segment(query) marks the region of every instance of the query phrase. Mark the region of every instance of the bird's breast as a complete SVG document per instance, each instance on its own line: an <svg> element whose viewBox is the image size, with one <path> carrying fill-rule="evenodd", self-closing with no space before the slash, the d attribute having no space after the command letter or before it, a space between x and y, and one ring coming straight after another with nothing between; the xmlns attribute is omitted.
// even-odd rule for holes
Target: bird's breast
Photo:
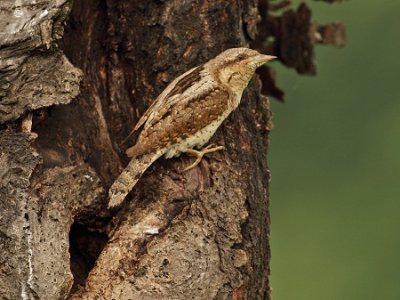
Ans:
<svg viewBox="0 0 400 300"><path fill-rule="evenodd" d="M187 152L188 149L192 149L195 147L201 148L208 142L215 133L218 128L225 119L229 113L228 111L217 119L210 123L206 126L198 131L194 134L190 136L178 143L173 146L166 152L165 157L170 158L175 156L179 156L182 152Z"/></svg>

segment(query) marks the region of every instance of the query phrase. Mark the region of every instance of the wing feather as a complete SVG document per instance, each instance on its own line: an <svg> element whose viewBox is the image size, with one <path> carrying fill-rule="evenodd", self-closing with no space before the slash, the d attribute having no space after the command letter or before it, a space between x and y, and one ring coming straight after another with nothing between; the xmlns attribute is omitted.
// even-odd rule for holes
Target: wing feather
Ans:
<svg viewBox="0 0 400 300"><path fill-rule="evenodd" d="M159 149L165 149L174 144L189 137L194 135L201 130L214 121L222 118L230 109L232 96L229 91L214 84L210 84L207 90L203 90L202 93L196 94L189 93L176 95L175 104L166 112L152 120L152 125L143 129L137 143L126 151L128 157L134 157L153 152Z"/></svg>
<svg viewBox="0 0 400 300"><path fill-rule="evenodd" d="M145 128L152 125L154 119L156 119L160 117L167 112L172 105L179 99L179 95L181 94L189 87L195 82L199 81L201 78L201 71L203 70L202 66L198 66L191 69L175 79L170 83L167 87L156 99L149 107L143 115L139 120L133 129L125 140L126 140L130 137L145 124Z"/></svg>

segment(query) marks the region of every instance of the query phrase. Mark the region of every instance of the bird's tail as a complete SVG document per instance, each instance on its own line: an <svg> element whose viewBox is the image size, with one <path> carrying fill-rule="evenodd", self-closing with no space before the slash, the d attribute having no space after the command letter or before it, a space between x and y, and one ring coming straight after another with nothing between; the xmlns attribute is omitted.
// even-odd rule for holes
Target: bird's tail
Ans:
<svg viewBox="0 0 400 300"><path fill-rule="evenodd" d="M121 205L125 198L135 185L142 175L150 165L162 155L162 152L153 153L142 155L132 159L127 166L116 180L112 185L109 190L109 199L108 208L111 209Z"/></svg>

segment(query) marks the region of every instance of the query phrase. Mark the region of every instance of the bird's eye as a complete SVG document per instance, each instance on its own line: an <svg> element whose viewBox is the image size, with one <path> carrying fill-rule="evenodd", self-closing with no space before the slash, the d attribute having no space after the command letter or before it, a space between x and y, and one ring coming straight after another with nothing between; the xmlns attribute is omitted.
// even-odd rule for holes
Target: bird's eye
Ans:
<svg viewBox="0 0 400 300"><path fill-rule="evenodd" d="M239 72L235 72L233 73L232 73L228 79L228 82L231 82L234 78L235 80L241 77L241 74Z"/></svg>
<svg viewBox="0 0 400 300"><path fill-rule="evenodd" d="M238 59L242 60L246 58L247 57L243 54L239 54L238 57Z"/></svg>

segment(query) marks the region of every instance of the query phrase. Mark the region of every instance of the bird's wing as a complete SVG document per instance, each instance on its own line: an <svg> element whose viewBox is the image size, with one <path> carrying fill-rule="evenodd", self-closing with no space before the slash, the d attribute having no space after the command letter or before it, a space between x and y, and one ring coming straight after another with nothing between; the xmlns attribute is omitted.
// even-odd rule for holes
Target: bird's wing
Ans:
<svg viewBox="0 0 400 300"><path fill-rule="evenodd" d="M152 125L153 121L158 118L165 114L174 103L179 100L179 95L183 93L187 89L196 82L201 81L201 72L203 69L202 65L189 70L171 82L167 87L157 98L150 106L142 116L137 123L133 129L125 140L126 140L131 136L143 126L146 128Z"/></svg>
<svg viewBox="0 0 400 300"><path fill-rule="evenodd" d="M185 93L178 95L173 105L168 109L168 113L163 113L152 119L152 124L143 129L137 143L126 151L128 157L133 157L157 151L161 149L166 149L171 145L175 144L195 134L208 125L224 116L229 109L233 95L226 89L220 86L216 84L209 84L207 89L203 89L196 93Z"/></svg>

